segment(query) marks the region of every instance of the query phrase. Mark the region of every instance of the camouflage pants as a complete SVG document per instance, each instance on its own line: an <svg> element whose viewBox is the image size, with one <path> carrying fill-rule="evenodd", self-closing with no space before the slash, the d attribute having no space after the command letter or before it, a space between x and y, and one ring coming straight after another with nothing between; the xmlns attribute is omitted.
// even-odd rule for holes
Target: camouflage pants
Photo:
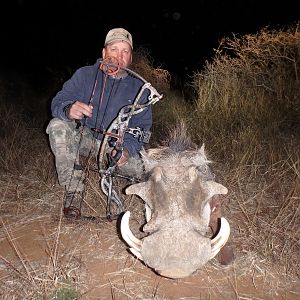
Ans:
<svg viewBox="0 0 300 300"><path fill-rule="evenodd" d="M79 157L84 156L86 157L90 155L96 157L100 147L100 141L94 138L90 130L85 127L76 128L76 124L74 121L66 122L54 117L49 123L45 132L49 135L49 140L52 151L55 157L55 162L58 179L60 185L65 186L68 191L83 191L84 187L85 173L77 166L80 166Z"/></svg>

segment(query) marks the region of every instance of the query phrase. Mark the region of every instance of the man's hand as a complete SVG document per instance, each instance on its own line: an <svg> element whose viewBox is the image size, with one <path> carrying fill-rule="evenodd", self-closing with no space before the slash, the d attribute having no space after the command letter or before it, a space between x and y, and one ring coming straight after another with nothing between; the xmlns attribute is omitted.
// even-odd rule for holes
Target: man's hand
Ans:
<svg viewBox="0 0 300 300"><path fill-rule="evenodd" d="M123 151L122 150L122 154L121 156L118 160L117 162L117 166L120 167L124 166L127 162L129 158L129 154L127 149L125 147ZM118 152L114 149L111 154L113 159L114 159L114 157L117 153Z"/></svg>
<svg viewBox="0 0 300 300"><path fill-rule="evenodd" d="M66 111L66 117L71 120L80 119L81 119L86 116L86 117L90 117L92 116L93 106L79 101L75 101Z"/></svg>

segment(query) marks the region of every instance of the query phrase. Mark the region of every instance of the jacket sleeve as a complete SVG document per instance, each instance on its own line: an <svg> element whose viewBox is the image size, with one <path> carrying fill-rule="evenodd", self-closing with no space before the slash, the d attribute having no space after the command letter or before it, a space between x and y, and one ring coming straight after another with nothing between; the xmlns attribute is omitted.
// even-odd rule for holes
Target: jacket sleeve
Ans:
<svg viewBox="0 0 300 300"><path fill-rule="evenodd" d="M144 111L133 116L132 117L129 122L129 126L130 128L134 128L138 127L143 130L148 131L151 129L152 125L152 109L150 104ZM126 133L124 137L124 146L128 151L130 156L136 156L142 149L144 144L142 140L138 137L134 137L134 136L128 133Z"/></svg>
<svg viewBox="0 0 300 300"><path fill-rule="evenodd" d="M65 82L62 88L56 95L52 100L51 104L51 108L52 116L60 119L66 121L70 121L66 116L64 111L64 107L78 100L83 101L84 97L84 79L83 68L79 68L73 75L70 79Z"/></svg>

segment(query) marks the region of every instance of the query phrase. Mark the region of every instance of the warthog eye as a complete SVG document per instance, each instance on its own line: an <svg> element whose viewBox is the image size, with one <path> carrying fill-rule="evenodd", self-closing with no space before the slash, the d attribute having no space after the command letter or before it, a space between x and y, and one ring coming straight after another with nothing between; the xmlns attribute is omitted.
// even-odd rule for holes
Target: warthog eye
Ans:
<svg viewBox="0 0 300 300"><path fill-rule="evenodd" d="M199 167L198 165L196 169L199 171L200 175L201 176L207 181L211 180L215 180L215 175L211 170L208 165L200 165Z"/></svg>

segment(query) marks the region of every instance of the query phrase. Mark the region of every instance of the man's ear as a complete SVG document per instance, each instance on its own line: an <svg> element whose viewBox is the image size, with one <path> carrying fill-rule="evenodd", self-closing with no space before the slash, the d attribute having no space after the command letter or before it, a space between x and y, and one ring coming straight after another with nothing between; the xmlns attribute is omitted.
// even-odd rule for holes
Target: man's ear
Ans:
<svg viewBox="0 0 300 300"><path fill-rule="evenodd" d="M102 58L105 59L106 54L106 50L104 47L102 50Z"/></svg>

